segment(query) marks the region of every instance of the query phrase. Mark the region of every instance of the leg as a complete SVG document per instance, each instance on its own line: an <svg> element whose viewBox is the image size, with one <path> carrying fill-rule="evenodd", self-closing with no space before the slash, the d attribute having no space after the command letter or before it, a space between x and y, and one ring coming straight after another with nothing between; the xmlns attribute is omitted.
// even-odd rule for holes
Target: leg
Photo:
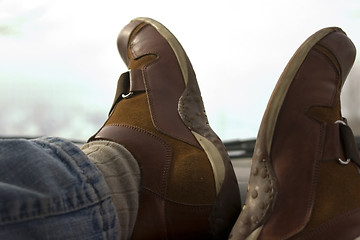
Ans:
<svg viewBox="0 0 360 240"><path fill-rule="evenodd" d="M0 239L117 239L119 230L117 218L109 190L105 181L99 170L92 164L81 150L71 143L57 138L44 138L33 140L0 140Z"/></svg>

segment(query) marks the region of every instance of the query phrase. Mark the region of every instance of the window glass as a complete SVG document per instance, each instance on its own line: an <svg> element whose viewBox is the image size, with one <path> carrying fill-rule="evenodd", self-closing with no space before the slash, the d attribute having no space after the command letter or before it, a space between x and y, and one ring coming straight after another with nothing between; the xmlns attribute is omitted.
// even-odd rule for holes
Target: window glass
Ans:
<svg viewBox="0 0 360 240"><path fill-rule="evenodd" d="M179 39L191 60L198 78L210 124L223 140L255 138L265 107L278 78L291 56L304 40L320 28L331 26L339 26L346 31L357 47L360 48L360 2L356 0L345 0L340 3L333 0L312 1L308 0L282 1L181 1L176 4L171 1L96 1L74 0L51 1L45 0L0 0L0 136L17 136L32 137L44 135L58 136L79 140L85 140L95 132L104 122L113 99L117 79L121 73L127 70L118 54L116 44L117 34L131 19L140 16L150 17L161 22ZM360 134L360 120L358 107L360 100L358 92L360 82L358 57L344 89L343 98L343 113L349 120L356 135Z"/></svg>

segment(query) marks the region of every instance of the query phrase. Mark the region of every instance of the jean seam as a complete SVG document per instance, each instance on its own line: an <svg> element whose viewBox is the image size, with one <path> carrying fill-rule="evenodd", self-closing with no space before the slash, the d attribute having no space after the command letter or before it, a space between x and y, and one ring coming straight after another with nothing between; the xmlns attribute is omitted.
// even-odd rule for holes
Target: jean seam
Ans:
<svg viewBox="0 0 360 240"><path fill-rule="evenodd" d="M79 165L77 161L74 160L75 163L80 170L83 176L85 176L86 180L86 181L92 188L95 194L96 194L97 200L99 204L99 212L101 216L102 222L102 229L106 236L106 237L104 238L109 239L108 232L108 230L110 230L105 228L105 223L104 212L103 203L98 191L94 184L93 184L91 180L85 172L83 168ZM88 159L89 163L90 161L86 155L84 153L84 156ZM59 153L55 152L56 155L59 155L57 154ZM81 153L81 150L78 152ZM107 226L107 223L106 224Z"/></svg>
<svg viewBox="0 0 360 240"><path fill-rule="evenodd" d="M70 159L73 161L80 170L83 176L85 176L86 180L86 182L90 185L94 192L97 198L97 200L99 204L99 212L101 216L102 224L102 229L106 236L106 237L104 238L109 239L108 233L109 234L108 229L105 228L105 222L104 213L103 202L96 187L95 186L92 182L91 180L85 172L84 170L78 163L75 159L75 158ZM50 145L58 143L60 139L55 138L50 141ZM59 156L58 151L59 150L63 151L64 150L57 148L55 145L55 147L57 151L53 152L58 156L60 157L62 156ZM88 159L89 163L91 162L87 156L83 153L82 155ZM79 150L77 153L77 154L81 154L82 153L80 149ZM108 224L107 222L106 225Z"/></svg>
<svg viewBox="0 0 360 240"><path fill-rule="evenodd" d="M99 196L99 194L95 186L89 178L85 173L83 169L81 168L80 167L76 161L77 166L81 169L82 174L85 176L87 181L93 189L97 197L97 199L99 203L99 212L101 216L102 222L102 227L103 233L104 231L106 235L106 239L109 239L108 234L108 229L105 228L105 225L103 203L101 200L101 196Z"/></svg>

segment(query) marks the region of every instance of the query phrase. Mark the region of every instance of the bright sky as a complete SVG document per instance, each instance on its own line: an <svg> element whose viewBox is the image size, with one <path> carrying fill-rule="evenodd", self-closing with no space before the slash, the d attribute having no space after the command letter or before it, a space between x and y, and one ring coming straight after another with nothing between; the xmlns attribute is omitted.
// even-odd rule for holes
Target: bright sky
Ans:
<svg viewBox="0 0 360 240"><path fill-rule="evenodd" d="M146 1L140 0L136 1L46 0L0 0L0 105L2 113L0 117L0 135L32 136L45 135L52 135L75 139L85 140L99 128L105 119L114 95L117 78L126 68L117 52L116 39L119 32L131 19L142 16L150 17L164 24L181 42L195 69L210 123L223 140L255 138L265 107L278 78L291 56L304 40L319 29L330 26L337 26L343 29L360 50L360 0L319 0L245 1L241 0L205 1ZM359 68L358 57L354 69Z"/></svg>

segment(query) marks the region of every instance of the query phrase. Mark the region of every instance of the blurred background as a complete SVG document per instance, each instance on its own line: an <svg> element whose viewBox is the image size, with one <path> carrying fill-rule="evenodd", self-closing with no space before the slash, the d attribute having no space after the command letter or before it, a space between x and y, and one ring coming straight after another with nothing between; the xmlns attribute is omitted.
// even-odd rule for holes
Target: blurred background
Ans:
<svg viewBox="0 0 360 240"><path fill-rule="evenodd" d="M204 1L142 1L106 0L102 1L82 0L0 0L0 136L22 137L55 136L84 141L97 130L107 118L107 114L115 93L116 82L120 74L127 70L117 52L116 39L119 32L134 17L151 17L165 25L181 42L195 68L210 124L224 141L255 139L265 107L278 78L292 55L305 39L321 28L332 26L341 27L353 41L356 47L360 50L360 0L318 0L246 1L242 0ZM356 135L360 135L360 93L360 64L358 56L344 88L342 96L343 106L343 115L347 117Z"/></svg>

